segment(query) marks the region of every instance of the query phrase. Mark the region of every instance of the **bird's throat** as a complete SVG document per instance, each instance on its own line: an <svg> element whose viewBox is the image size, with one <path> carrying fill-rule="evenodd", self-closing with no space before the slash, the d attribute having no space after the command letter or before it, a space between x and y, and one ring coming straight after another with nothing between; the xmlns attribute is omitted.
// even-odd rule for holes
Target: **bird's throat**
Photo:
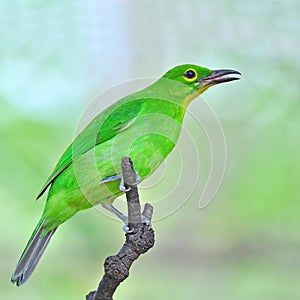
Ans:
<svg viewBox="0 0 300 300"><path fill-rule="evenodd" d="M208 86L204 86L196 90L193 90L189 95L185 97L183 104L183 107L186 109L190 103L190 102L196 98L201 94L207 89L208 89Z"/></svg>

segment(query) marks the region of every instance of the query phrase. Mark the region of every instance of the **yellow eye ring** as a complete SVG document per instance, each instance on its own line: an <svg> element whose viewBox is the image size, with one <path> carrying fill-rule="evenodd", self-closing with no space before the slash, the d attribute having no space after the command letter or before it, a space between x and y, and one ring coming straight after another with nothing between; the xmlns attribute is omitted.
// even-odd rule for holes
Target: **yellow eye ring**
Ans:
<svg viewBox="0 0 300 300"><path fill-rule="evenodd" d="M188 69L183 75L184 79L188 82L192 82L196 80L198 76L198 75L196 71L197 70L192 69Z"/></svg>

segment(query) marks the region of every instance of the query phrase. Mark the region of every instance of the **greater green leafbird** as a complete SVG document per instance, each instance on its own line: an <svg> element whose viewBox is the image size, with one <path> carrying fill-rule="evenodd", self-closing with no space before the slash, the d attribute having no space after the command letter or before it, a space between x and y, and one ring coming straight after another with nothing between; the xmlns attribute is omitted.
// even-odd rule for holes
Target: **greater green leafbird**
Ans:
<svg viewBox="0 0 300 300"><path fill-rule="evenodd" d="M24 250L12 276L11 281L19 286L25 283L31 275L57 227L72 217L79 211L101 204L122 218L121 214L112 205L113 201L125 191L122 181L121 160L125 155L130 157L141 181L150 176L160 165L176 145L181 129L185 113L190 102L210 87L214 85L239 79L241 74L237 71L225 69L214 70L190 64L183 64L175 67L166 72L162 77L146 88L124 97L113 104L96 116L74 140L63 154L38 196L39 198L49 189L45 206L42 216L32 234Z"/></svg>

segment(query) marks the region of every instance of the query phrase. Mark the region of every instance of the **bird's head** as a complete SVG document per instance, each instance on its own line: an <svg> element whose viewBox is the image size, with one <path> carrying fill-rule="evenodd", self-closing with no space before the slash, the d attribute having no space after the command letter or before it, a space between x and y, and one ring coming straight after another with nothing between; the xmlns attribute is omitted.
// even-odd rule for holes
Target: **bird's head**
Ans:
<svg viewBox="0 0 300 300"><path fill-rule="evenodd" d="M217 84L231 81L240 79L241 73L237 71L228 69L212 70L202 67L196 65L188 64L180 65L173 68L164 74L162 78L171 80L180 83L179 85L175 84L174 89L170 91L184 100L184 106L187 106L191 101L202 93L207 89L212 86Z"/></svg>

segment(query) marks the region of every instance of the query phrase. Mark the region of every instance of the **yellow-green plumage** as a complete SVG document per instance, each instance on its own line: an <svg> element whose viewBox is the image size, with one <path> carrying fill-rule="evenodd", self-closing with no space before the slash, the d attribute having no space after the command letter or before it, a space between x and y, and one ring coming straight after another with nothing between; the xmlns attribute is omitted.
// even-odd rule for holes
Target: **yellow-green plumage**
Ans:
<svg viewBox="0 0 300 300"><path fill-rule="evenodd" d="M171 151L175 145L179 136L185 112L188 104L210 86L219 83L239 79L235 77L225 77L230 74L240 74L236 71L228 70L212 71L208 69L194 65L181 65L172 69L156 82L142 90L125 97L109 107L101 113L82 131L65 152L39 194L38 199L49 188L46 204L42 217L30 239L19 261L11 280L20 286L29 278L49 241L58 226L70 218L80 210L86 209L100 203L106 203L111 204L121 193L118 180L101 184L102 179L121 173L120 163L123 156L130 156L142 181L152 174Z"/></svg>

